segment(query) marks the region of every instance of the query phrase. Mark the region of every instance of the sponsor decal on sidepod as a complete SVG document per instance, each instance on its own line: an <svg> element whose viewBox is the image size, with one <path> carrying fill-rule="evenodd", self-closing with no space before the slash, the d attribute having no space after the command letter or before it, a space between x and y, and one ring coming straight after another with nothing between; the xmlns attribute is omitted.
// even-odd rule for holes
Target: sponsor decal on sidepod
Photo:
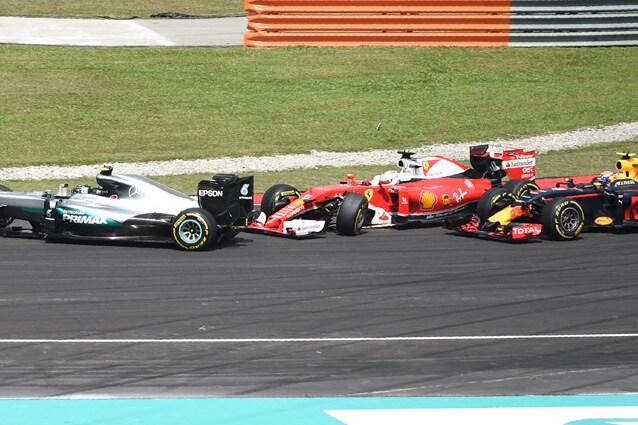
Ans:
<svg viewBox="0 0 638 425"><path fill-rule="evenodd" d="M59 209L58 211L62 216L62 220L71 223L78 224L101 225L105 225L109 224L108 219L104 217L88 215L83 212L74 210Z"/></svg>

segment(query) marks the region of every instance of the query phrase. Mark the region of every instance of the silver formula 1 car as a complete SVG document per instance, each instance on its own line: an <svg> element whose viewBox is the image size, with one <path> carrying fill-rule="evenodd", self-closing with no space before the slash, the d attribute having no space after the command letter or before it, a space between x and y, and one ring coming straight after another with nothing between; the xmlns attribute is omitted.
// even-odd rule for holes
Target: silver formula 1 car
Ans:
<svg viewBox="0 0 638 425"><path fill-rule="evenodd" d="M5 186L0 186L0 229L4 236L26 236L48 238L58 237L82 240L116 240L150 242L173 240L178 247L185 250L204 250L225 239L232 239L247 222L247 218L253 209L253 177L240 177L230 174L219 174L199 182L197 196L189 196L143 176L113 174L113 168L106 165L96 177L98 186L78 185L68 194L68 185L61 185L56 196L51 191L37 192L13 192ZM15 218L30 222L30 228L12 226Z"/></svg>

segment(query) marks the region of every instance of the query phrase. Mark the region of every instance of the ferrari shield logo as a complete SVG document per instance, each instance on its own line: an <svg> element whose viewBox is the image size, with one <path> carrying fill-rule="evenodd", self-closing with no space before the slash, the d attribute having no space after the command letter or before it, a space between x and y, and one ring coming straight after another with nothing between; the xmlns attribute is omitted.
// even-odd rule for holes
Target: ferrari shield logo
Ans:
<svg viewBox="0 0 638 425"><path fill-rule="evenodd" d="M372 189L367 189L364 194L368 201L372 201L371 200L374 194Z"/></svg>

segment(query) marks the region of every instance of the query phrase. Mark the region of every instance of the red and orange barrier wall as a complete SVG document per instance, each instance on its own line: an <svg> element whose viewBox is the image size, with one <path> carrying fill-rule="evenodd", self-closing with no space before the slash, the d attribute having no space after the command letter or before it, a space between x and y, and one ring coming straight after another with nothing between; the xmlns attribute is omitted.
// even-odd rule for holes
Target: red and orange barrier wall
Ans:
<svg viewBox="0 0 638 425"><path fill-rule="evenodd" d="M251 47L306 46L351 46L368 45L423 46L587 46L638 45L638 0L379 0L245 0L245 9L251 13L248 17L248 31L244 36L245 45Z"/></svg>
<svg viewBox="0 0 638 425"><path fill-rule="evenodd" d="M245 0L245 9L253 14L248 17L248 32L245 36L245 45L252 47L270 47L295 45L326 46L388 45L444 46L502 46L508 43L510 0L284 0Z"/></svg>

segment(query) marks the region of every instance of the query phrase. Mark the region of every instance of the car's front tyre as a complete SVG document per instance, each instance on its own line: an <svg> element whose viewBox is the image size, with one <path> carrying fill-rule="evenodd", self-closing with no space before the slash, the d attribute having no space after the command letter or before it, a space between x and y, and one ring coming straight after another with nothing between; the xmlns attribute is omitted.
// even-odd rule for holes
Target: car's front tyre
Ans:
<svg viewBox="0 0 638 425"><path fill-rule="evenodd" d="M368 201L366 197L358 193L351 192L346 194L337 212L336 219L336 227L338 232L343 235L353 236L360 234L364 223L368 208Z"/></svg>
<svg viewBox="0 0 638 425"><path fill-rule="evenodd" d="M572 240L578 237L584 226L584 212L580 204L575 201L568 198L557 198L548 202L543 209L541 216L541 223L543 226L543 233L553 240L559 241Z"/></svg>
<svg viewBox="0 0 638 425"><path fill-rule="evenodd" d="M264 213L268 217L280 209L289 204L292 200L300 197L301 195L297 189L287 184L276 184L267 189L264 194L260 206L260 211Z"/></svg>

